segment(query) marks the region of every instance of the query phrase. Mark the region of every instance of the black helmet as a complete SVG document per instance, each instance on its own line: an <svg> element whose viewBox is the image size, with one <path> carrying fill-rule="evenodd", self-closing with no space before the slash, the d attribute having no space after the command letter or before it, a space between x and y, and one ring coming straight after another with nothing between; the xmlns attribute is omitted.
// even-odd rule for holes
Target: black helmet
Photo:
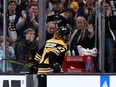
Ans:
<svg viewBox="0 0 116 87"><path fill-rule="evenodd" d="M66 27L62 26L60 26L57 31L58 36L61 37L64 35L69 35L70 33L70 29Z"/></svg>

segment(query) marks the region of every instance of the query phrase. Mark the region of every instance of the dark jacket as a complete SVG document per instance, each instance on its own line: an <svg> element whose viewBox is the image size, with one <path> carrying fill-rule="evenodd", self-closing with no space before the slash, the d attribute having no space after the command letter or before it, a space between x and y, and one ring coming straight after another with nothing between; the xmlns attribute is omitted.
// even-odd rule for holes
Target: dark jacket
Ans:
<svg viewBox="0 0 116 87"><path fill-rule="evenodd" d="M113 38L114 41L115 39L115 34L116 28L115 24L116 20L116 16L112 16L108 17L106 15L105 20L105 38Z"/></svg>
<svg viewBox="0 0 116 87"><path fill-rule="evenodd" d="M95 39L94 35L91 37L89 37L89 32L87 31L86 30L84 36L81 34L80 40L79 38L81 31L78 30L74 36L71 43L70 48L71 50L75 50L78 56L77 46L80 45L85 48L89 48L90 49L94 48L95 44Z"/></svg>
<svg viewBox="0 0 116 87"><path fill-rule="evenodd" d="M31 59L28 58L34 58L35 54L38 50L38 46L36 42L37 41L31 42L27 41L29 40L24 39L22 40L18 43L18 44L16 48L17 53L18 57L17 55L18 60L22 60L27 62Z"/></svg>

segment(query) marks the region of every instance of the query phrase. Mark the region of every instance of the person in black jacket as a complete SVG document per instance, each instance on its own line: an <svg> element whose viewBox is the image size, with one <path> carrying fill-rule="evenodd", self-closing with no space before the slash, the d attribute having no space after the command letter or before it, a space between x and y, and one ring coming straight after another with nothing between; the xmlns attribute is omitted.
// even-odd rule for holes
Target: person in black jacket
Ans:
<svg viewBox="0 0 116 87"><path fill-rule="evenodd" d="M77 46L80 45L85 48L89 48L90 49L94 48L95 44L93 43L95 43L94 34L94 28L92 24L88 24L88 23L84 17L79 16L76 20L76 21L75 25L76 23L75 28L76 28L73 33L71 37L72 38L71 42L70 40L69 49L74 50L75 50L75 51L78 56L78 53Z"/></svg>
<svg viewBox="0 0 116 87"><path fill-rule="evenodd" d="M36 53L38 50L38 45L36 40L35 39L35 30L31 28L29 28L24 31L24 36L25 38L20 40L17 45L15 49L16 51L17 62L18 61L19 61L25 64L32 63L34 62L35 64L34 59L34 57ZM16 71L17 73L24 72L29 72L29 68L27 67L21 66L23 67L19 66L18 66Z"/></svg>
<svg viewBox="0 0 116 87"><path fill-rule="evenodd" d="M114 72L114 68L113 57L113 53L112 55L113 51L112 50L114 46L115 37L114 32L115 28L111 25L115 25L116 24L111 22L112 20L112 11L110 3L108 0L106 0L105 3L105 61L104 59L105 63L105 67L103 68L105 68L105 72L112 73Z"/></svg>

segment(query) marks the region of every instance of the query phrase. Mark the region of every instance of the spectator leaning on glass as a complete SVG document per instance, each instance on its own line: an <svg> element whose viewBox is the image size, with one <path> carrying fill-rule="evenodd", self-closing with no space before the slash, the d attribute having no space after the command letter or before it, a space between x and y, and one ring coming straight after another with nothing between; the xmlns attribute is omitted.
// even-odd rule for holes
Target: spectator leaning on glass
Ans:
<svg viewBox="0 0 116 87"><path fill-rule="evenodd" d="M67 44L65 43L69 40L70 34L70 30L68 28L64 27L59 27L56 33L55 32L56 36L55 34L54 38L47 40L46 42L42 56L42 58L39 62L40 56L38 56L38 53L36 54L35 59L39 61L38 76L38 83L39 83L38 87L46 87L46 74L49 73L58 73L63 72L62 69L62 65L64 56L67 49Z"/></svg>
<svg viewBox="0 0 116 87"><path fill-rule="evenodd" d="M38 33L38 4L36 3L29 3L29 4L24 12L24 9L22 12L22 17L20 17L17 24L16 23L16 27L19 38L22 38L23 35L22 35L24 31L28 28L32 28L35 29L36 33L36 37Z"/></svg>

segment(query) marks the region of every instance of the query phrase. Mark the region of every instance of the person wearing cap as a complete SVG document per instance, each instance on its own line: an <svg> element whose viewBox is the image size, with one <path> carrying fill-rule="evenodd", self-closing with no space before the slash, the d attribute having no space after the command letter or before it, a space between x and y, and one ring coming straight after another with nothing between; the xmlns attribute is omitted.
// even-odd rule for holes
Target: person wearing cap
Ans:
<svg viewBox="0 0 116 87"><path fill-rule="evenodd" d="M63 20L65 19L62 15L63 11L64 13L64 8L62 3L61 0L54 0L52 2L53 4L53 8L51 12L49 14L48 12L46 23L47 21L47 23L51 21L56 21L54 22L58 23Z"/></svg>

